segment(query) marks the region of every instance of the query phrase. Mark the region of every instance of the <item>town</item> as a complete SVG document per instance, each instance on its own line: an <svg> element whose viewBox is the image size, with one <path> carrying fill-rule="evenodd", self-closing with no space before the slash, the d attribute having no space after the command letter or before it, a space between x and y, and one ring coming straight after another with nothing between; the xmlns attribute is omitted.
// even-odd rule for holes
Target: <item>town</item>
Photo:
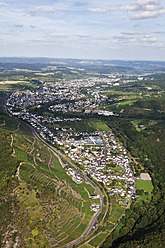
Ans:
<svg viewBox="0 0 165 248"><path fill-rule="evenodd" d="M107 116L116 114L105 110L98 109L99 106L102 105L107 97L102 94L102 90L94 88L89 89L90 93L88 98L82 92L83 88L82 85L87 85L86 81L80 80L76 83L76 79L68 86L64 85L52 87L44 84L43 87L34 91L19 92L17 91L12 93L8 98L6 104L7 109L10 114L16 116L31 125L40 135L44 139L54 145L56 145L75 163L83 169L84 173L91 176L95 180L103 183L108 190L110 195L115 195L126 204L128 203L131 198L136 196L135 178L130 165L131 160L128 156L126 151L115 138L115 135L110 131L83 132L77 131L73 126L68 129L64 127L59 128L56 123L65 122L80 122L82 117L66 117L59 114L66 113L83 112L84 115L94 112L96 114L101 114ZM33 113L29 110L35 106L38 110L43 104L49 103L47 111L58 114L56 116ZM68 166L66 168L66 173L77 183L83 183L83 176ZM88 80L88 87L94 85L96 81Z"/></svg>

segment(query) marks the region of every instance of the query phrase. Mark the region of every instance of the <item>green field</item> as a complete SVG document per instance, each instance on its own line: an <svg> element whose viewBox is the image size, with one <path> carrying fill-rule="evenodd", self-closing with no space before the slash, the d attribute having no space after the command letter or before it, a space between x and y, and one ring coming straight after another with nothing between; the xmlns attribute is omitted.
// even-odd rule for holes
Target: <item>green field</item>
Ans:
<svg viewBox="0 0 165 248"><path fill-rule="evenodd" d="M142 189L143 190L150 193L152 192L153 188L152 182L147 180L143 180L137 179L136 182L136 188L140 190Z"/></svg>
<svg viewBox="0 0 165 248"><path fill-rule="evenodd" d="M122 106L131 104L137 101L135 100L126 100L128 101L124 101L119 104L119 106Z"/></svg>
<svg viewBox="0 0 165 248"><path fill-rule="evenodd" d="M88 125L90 125L97 130L102 131L110 131L110 129L103 121L96 119L92 119L88 120Z"/></svg>

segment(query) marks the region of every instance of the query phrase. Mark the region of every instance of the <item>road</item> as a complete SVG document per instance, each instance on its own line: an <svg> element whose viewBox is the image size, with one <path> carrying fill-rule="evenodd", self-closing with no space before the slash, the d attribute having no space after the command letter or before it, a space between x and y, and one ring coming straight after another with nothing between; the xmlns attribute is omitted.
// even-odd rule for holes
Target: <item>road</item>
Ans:
<svg viewBox="0 0 165 248"><path fill-rule="evenodd" d="M57 156L61 158L69 165L75 170L79 172L85 179L87 183L91 184L91 185L98 193L100 197L100 199L101 205L99 210L95 213L90 222L88 226L82 235L76 240L71 243L64 248L67 248L72 247L72 246L77 244L78 243L83 239L85 235L89 235L91 232L93 228L93 226L97 220L98 217L101 213L103 209L104 205L104 198L102 193L100 189L96 186L94 182L81 172L79 168L65 158L63 154L50 145L38 135L34 128L25 122L19 119L17 120L21 121L24 124L29 127L35 137L43 143L44 143L46 147L47 147ZM9 95L3 100L3 109L5 113L12 117L8 112L5 104L7 99ZM108 207L107 205L106 211L101 222L101 224L102 224L108 211ZM105 192L106 198L107 196ZM108 204L108 200L107 198L107 202ZM15 117L14 117L14 118L18 119Z"/></svg>

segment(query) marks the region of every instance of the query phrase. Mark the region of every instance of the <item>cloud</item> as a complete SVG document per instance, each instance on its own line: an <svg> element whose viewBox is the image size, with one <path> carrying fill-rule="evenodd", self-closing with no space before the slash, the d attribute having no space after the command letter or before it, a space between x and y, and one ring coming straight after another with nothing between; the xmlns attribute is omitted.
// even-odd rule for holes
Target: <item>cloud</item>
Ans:
<svg viewBox="0 0 165 248"><path fill-rule="evenodd" d="M46 13L54 13L55 11L55 9L51 7L43 7L39 8L39 11Z"/></svg>
<svg viewBox="0 0 165 248"><path fill-rule="evenodd" d="M121 7L121 10L129 11L134 12L141 12L134 14L131 18L132 20L136 20L152 18L156 18L164 14L165 14L165 10L161 4L160 5L160 0L138 0L132 5L127 5L123 7Z"/></svg>
<svg viewBox="0 0 165 248"><path fill-rule="evenodd" d="M135 28L140 27L140 26L139 22L137 25L137 23L133 25Z"/></svg>
<svg viewBox="0 0 165 248"><path fill-rule="evenodd" d="M165 48L165 47L162 43L158 43L154 42L156 43L144 43L143 46L146 47L160 48Z"/></svg>
<svg viewBox="0 0 165 248"><path fill-rule="evenodd" d="M114 11L114 9L109 8L111 9L94 8L89 8L88 11L91 12L97 13L100 14L108 13Z"/></svg>
<svg viewBox="0 0 165 248"><path fill-rule="evenodd" d="M36 26L32 25L28 26L31 28L36 28Z"/></svg>
<svg viewBox="0 0 165 248"><path fill-rule="evenodd" d="M143 5L143 4L147 5L152 4L156 4L154 5L160 4L160 0L137 0L137 2L139 5Z"/></svg>
<svg viewBox="0 0 165 248"><path fill-rule="evenodd" d="M84 39L90 38L91 36L84 34L78 34L77 37Z"/></svg>
<svg viewBox="0 0 165 248"><path fill-rule="evenodd" d="M116 43L120 43L121 46L121 42L125 42L123 43L130 42L135 42L138 40L136 38L131 35L133 34L129 35L125 34L121 34L121 35L114 36L113 38L114 38L113 42Z"/></svg>
<svg viewBox="0 0 165 248"><path fill-rule="evenodd" d="M146 36L142 38L143 41L148 42L157 42L159 40L157 38L149 36L150 35L144 35Z"/></svg>
<svg viewBox="0 0 165 248"><path fill-rule="evenodd" d="M107 37L98 37L93 40L102 41L108 41L110 39Z"/></svg>
<svg viewBox="0 0 165 248"><path fill-rule="evenodd" d="M32 16L38 16L39 13L53 14L55 12L55 8L47 6L41 6L39 7L38 7L30 9L27 10L28 14L30 14Z"/></svg>
<svg viewBox="0 0 165 248"><path fill-rule="evenodd" d="M0 8L3 7L7 6L3 3L0 3Z"/></svg>
<svg viewBox="0 0 165 248"><path fill-rule="evenodd" d="M138 32L130 31L126 31L128 32L123 32L120 34L132 36L138 35L141 35L142 33L143 32Z"/></svg>
<svg viewBox="0 0 165 248"><path fill-rule="evenodd" d="M165 34L165 31L153 31L150 33L159 34Z"/></svg>
<svg viewBox="0 0 165 248"><path fill-rule="evenodd" d="M136 14L131 17L132 20L140 20L144 19L155 18L160 17L160 16L165 14L165 9L157 11L145 11L139 14Z"/></svg>
<svg viewBox="0 0 165 248"><path fill-rule="evenodd" d="M119 35L113 36L114 40L113 41L114 44L118 44L120 46L131 44L139 45L144 46L150 46L157 47L155 46L162 47L158 44L160 44L159 40L155 37L153 37L150 35L143 32L139 32L135 33L130 31L131 32L123 32Z"/></svg>
<svg viewBox="0 0 165 248"><path fill-rule="evenodd" d="M139 0L133 5L128 5L124 7L120 8L123 10L130 11L152 11L159 10L163 8L160 4L160 1L158 0Z"/></svg>
<svg viewBox="0 0 165 248"><path fill-rule="evenodd" d="M14 26L20 28L25 26L22 24L14 24L16 25Z"/></svg>
<svg viewBox="0 0 165 248"><path fill-rule="evenodd" d="M58 38L56 39L61 38L67 38L67 35L63 34L51 33L53 34L48 35L54 38Z"/></svg>

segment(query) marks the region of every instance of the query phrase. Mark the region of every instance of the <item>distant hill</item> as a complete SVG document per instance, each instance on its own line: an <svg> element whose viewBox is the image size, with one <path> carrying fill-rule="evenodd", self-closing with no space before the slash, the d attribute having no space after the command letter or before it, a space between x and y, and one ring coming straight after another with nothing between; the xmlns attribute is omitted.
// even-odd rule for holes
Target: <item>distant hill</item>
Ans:
<svg viewBox="0 0 165 248"><path fill-rule="evenodd" d="M6 64L7 63L12 63L39 64L57 64L72 65L76 66L77 65L81 67L88 67L92 66L101 67L115 67L116 69L125 70L135 70L140 71L149 70L165 70L165 61L134 61L114 60L90 60L74 59L68 58L70 59L56 58L52 58L40 57L36 58L16 57L0 57L0 63Z"/></svg>

